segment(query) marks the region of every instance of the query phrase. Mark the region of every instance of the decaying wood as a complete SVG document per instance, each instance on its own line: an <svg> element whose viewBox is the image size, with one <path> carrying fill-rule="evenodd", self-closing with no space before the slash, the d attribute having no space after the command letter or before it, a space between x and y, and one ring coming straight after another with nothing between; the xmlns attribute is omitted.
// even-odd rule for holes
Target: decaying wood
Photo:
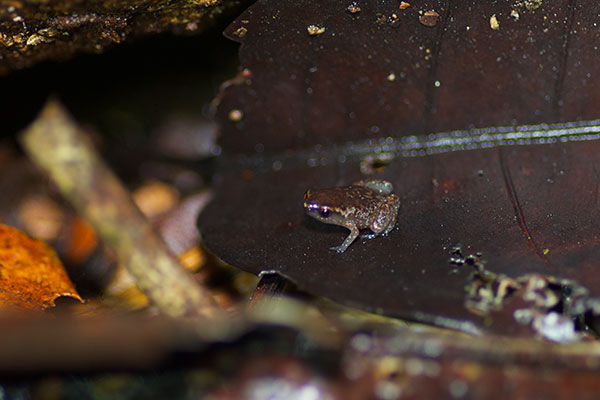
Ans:
<svg viewBox="0 0 600 400"><path fill-rule="evenodd" d="M196 34L212 26L224 16L234 13L244 2L228 0L178 0L166 2L159 0L137 0L125 2L112 0L106 1L50 1L18 0L0 2L0 75L31 66L46 59L63 60L73 56L76 52L99 53L117 44L154 33L165 32Z"/></svg>

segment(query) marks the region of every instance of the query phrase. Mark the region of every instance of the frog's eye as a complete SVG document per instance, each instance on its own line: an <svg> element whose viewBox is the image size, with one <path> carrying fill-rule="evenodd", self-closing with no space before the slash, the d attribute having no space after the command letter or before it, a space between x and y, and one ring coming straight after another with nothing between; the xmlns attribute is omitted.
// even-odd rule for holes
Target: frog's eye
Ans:
<svg viewBox="0 0 600 400"><path fill-rule="evenodd" d="M320 211L320 215L324 218L325 218L329 217L331 212L329 208L327 207L322 207Z"/></svg>

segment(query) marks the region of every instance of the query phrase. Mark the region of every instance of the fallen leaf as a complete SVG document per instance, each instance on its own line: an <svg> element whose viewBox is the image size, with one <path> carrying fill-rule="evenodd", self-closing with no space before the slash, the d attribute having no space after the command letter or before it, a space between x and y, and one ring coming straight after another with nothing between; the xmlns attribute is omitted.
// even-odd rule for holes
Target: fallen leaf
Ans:
<svg viewBox="0 0 600 400"><path fill-rule="evenodd" d="M68 296L83 302L81 298L75 289L53 249L48 246L45 242L32 239L22 232L14 228L4 225L0 225L0 307L6 307L27 310L42 310L49 307L53 307L56 299L63 296Z"/></svg>
<svg viewBox="0 0 600 400"><path fill-rule="evenodd" d="M452 264L453 248L462 243L462 255L481 258L492 286L506 276L525 280L530 274L540 274L562 289L561 307L566 317L600 312L600 279L595 271L600 252L598 201L598 101L600 81L594 73L598 57L590 49L599 37L593 16L599 6L591 1L571 8L566 1L544 5L502 28L501 35L489 28L489 15L510 15L510 4L475 3L468 6L435 1L423 5L441 14L436 27L423 27L413 15L400 13L400 24L385 23L397 6L392 3L361 4L360 18L352 18L341 5L316 1L283 4L259 1L228 28L228 36L242 43L240 54L242 73L225 85L217 100L224 158L222 174L217 179L215 198L198 220L205 244L223 260L251 272L275 271L295 282L301 289L364 309L473 332L500 329L470 307L474 267ZM356 240L342 255L328 249L340 244L348 232L345 228L322 224L303 215L302 194L309 188L340 186L371 177L391 181L402 202L397 225L388 237ZM310 38L302 28L316 19L327 28L327 34ZM230 34L242 25L248 30L243 39ZM235 108L244 118L232 121L227 114Z"/></svg>

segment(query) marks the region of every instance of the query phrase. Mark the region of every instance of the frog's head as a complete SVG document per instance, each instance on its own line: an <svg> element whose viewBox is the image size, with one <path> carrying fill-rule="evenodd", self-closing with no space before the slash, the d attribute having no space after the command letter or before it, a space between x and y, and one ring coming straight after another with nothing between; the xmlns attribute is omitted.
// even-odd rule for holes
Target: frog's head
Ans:
<svg viewBox="0 0 600 400"><path fill-rule="evenodd" d="M343 211L335 200L336 196L334 191L325 189L319 190L309 190L304 193L304 203L303 203L306 214L322 222L330 224L340 225L344 225Z"/></svg>

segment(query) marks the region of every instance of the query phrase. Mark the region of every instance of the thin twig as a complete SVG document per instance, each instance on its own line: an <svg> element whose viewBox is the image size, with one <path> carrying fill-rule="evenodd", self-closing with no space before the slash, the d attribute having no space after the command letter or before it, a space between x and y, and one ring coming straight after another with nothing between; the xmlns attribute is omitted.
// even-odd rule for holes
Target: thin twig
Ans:
<svg viewBox="0 0 600 400"><path fill-rule="evenodd" d="M91 224L106 245L113 249L118 259L132 275L141 289L164 314L175 317L190 316L213 316L219 310L208 291L201 286L183 269L174 255L170 253L162 240L156 235L151 226L133 202L127 191L112 172L102 161L78 126L57 101L49 101L39 116L22 134L21 141L30 158L45 170L60 189L62 193Z"/></svg>

